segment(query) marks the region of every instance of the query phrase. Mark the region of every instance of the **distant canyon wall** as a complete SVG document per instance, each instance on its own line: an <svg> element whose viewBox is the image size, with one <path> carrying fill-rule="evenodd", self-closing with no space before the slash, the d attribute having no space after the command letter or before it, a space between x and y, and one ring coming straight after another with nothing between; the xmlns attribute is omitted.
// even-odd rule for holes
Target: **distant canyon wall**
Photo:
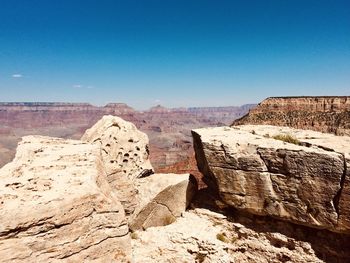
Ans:
<svg viewBox="0 0 350 263"><path fill-rule="evenodd" d="M268 98L263 101L254 108L250 110L248 114L239 119L235 120L232 125L255 124L264 124L280 126L286 126L303 129L307 129L324 132L331 133L338 135L350 135L350 96L327 96L325 97L274 97Z"/></svg>
<svg viewBox="0 0 350 263"><path fill-rule="evenodd" d="M81 103L23 102L5 102L0 104L0 167L11 160L14 156L16 147L18 142L22 136L35 134L66 138L78 139L85 131L105 115L111 115L118 116L135 124L137 128L147 133L150 139L150 143L151 161L156 169L177 163L186 160L189 156L193 156L192 141L190 130L196 128L211 126L229 125L233 120L240 117L247 113L249 109L256 105L252 104L236 107L203 107L175 108L171 109L160 106L157 106L145 111L138 111L123 103L110 103L104 106L99 107L86 103ZM192 169L196 169L195 165Z"/></svg>

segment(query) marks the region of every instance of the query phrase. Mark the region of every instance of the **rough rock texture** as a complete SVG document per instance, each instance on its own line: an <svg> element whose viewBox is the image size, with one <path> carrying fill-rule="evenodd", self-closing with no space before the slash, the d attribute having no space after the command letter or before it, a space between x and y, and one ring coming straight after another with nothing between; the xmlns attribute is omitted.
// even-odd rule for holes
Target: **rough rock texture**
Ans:
<svg viewBox="0 0 350 263"><path fill-rule="evenodd" d="M193 130L194 144L198 165L210 187L217 190L225 203L238 209L259 215L266 215L308 226L342 232L350 233L349 222L349 182L348 163L350 148L350 137L343 137L315 132L270 126L241 126L234 128L225 127ZM300 141L302 145L287 143L270 137L278 134L292 134Z"/></svg>
<svg viewBox="0 0 350 263"><path fill-rule="evenodd" d="M131 230L144 229L154 226L162 226L167 225L173 222L186 210L197 190L197 184L195 178L188 174L154 174L144 178L137 179L135 182L137 185L139 203L137 208L135 210L132 219L130 219L130 226Z"/></svg>
<svg viewBox="0 0 350 263"><path fill-rule="evenodd" d="M149 160L149 149L148 151L149 143L148 138L146 134L138 130L135 125L120 118L115 116L108 115L99 120L94 126L85 132L81 139L83 141L91 143L96 143L100 145L103 159L109 182L112 186L117 183L120 174L132 180L139 177L146 175L145 172L151 173L153 169Z"/></svg>
<svg viewBox="0 0 350 263"><path fill-rule="evenodd" d="M264 124L280 126L286 126L303 129L307 129L324 132L333 133L339 135L350 135L350 96L341 96L337 97L276 97L268 98L263 101L256 107L250 110L248 114L239 119L234 121L233 125L253 124Z"/></svg>
<svg viewBox="0 0 350 263"><path fill-rule="evenodd" d="M133 248L133 261L149 263L154 262L206 262L220 263L243 262L298 262L302 263L307 262L324 262L317 257L314 250L310 244L277 232L256 231L241 224L232 222L225 215L198 208L184 213L184 215L172 224L164 227L156 227L147 229L146 231L134 233L132 242Z"/></svg>
<svg viewBox="0 0 350 263"><path fill-rule="evenodd" d="M113 188L117 190L119 200L122 202L127 214L131 214L137 204L136 195L136 190L134 186L134 180L139 177L146 176L154 171L149 160L148 139L147 135L137 129L135 125L118 117L109 115L104 117L91 128L87 130L82 137L82 141L96 144L100 146L102 158L107 175L108 182Z"/></svg>
<svg viewBox="0 0 350 263"><path fill-rule="evenodd" d="M113 190L109 186L100 157L100 150L98 146L77 141L35 136L24 137L17 149L17 153L14 161L3 167L0 172L0 262L85 262L89 261L106 262L113 260L120 262L128 262L131 254L130 239L124 211Z"/></svg>

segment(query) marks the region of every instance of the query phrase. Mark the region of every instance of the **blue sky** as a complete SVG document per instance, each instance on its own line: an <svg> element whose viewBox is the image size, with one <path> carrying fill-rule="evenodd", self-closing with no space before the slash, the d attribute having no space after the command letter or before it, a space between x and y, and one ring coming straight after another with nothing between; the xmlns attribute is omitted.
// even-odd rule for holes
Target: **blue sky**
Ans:
<svg viewBox="0 0 350 263"><path fill-rule="evenodd" d="M125 102L137 109L144 109L157 104L173 107L184 106L214 106L237 105L259 101L269 96L308 95L350 95L350 1L300 0L254 0L239 1L197 0L162 0L94 1L0 0L0 101L50 101L89 102L100 106L108 102Z"/></svg>

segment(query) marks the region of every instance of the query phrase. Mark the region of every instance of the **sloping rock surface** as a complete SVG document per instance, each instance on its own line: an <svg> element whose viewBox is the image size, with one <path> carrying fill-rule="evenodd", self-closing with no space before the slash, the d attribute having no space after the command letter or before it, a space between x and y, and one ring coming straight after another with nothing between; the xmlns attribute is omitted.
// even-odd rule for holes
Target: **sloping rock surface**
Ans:
<svg viewBox="0 0 350 263"><path fill-rule="evenodd" d="M270 216L313 227L327 229L332 231L350 233L349 218L349 164L350 138L315 132L270 126L251 126L225 127L193 130L194 144L198 165L210 187L217 190L225 203L236 208L253 214ZM274 135L287 134L295 136L299 140L300 145L289 143L272 138Z"/></svg>
<svg viewBox="0 0 350 263"><path fill-rule="evenodd" d="M291 238L283 234L271 232L256 231L241 224L230 222L227 217L221 214L204 209L197 209L186 211L182 217L172 224L164 227L153 227L143 231L135 232L132 240L133 250L133 262L139 262L150 263L157 262L161 263L172 262L203 262L207 263L256 262L262 263L273 262L325 262L318 258L309 243Z"/></svg>
<svg viewBox="0 0 350 263"><path fill-rule="evenodd" d="M188 174L154 174L144 178L137 179L137 185L139 204L135 210L132 218L130 221L130 226L131 230L144 229L154 226L163 226L174 222L176 218L180 217L189 205L197 190L197 184L195 178Z"/></svg>
<svg viewBox="0 0 350 263"><path fill-rule="evenodd" d="M14 160L0 170L0 262L95 262L109 262L113 260L120 262L129 262L131 253L130 240L124 210L115 193L108 184L100 156L100 150L98 146L77 141L35 136L29 136L23 138L17 149L17 153Z"/></svg>

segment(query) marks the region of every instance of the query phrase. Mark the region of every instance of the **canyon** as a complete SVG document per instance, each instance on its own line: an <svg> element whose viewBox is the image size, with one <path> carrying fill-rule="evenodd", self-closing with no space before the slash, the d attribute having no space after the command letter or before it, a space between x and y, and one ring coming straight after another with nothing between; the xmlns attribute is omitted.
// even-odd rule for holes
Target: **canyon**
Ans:
<svg viewBox="0 0 350 263"><path fill-rule="evenodd" d="M0 169L0 257L2 262L205 262L348 262L350 258L348 246L350 239L350 184L348 168L350 164L350 137L302 130L285 127L254 125L211 127L192 130L196 163L208 187L198 187L199 180L189 174L156 174L150 161L149 138L133 124L118 117L109 115L102 118L78 139L66 139L35 135L23 137L18 146L15 159ZM294 141L283 141L281 135L293 136Z"/></svg>
<svg viewBox="0 0 350 263"><path fill-rule="evenodd" d="M124 104L109 104L104 107L97 107L86 104L54 103L3 103L0 108L2 153L4 165L0 170L0 257L2 262L208 262L338 262L349 262L350 224L350 139L348 132L349 97L295 97L289 98L268 98L255 108L251 105L235 107L171 109L158 106L144 112L138 112Z"/></svg>
<svg viewBox="0 0 350 263"><path fill-rule="evenodd" d="M308 129L322 132L333 133L339 135L350 135L350 96L325 96L311 97L271 97L264 100L254 108L250 110L248 114L234 121L232 125L255 124L261 124L292 127L302 129Z"/></svg>
<svg viewBox="0 0 350 263"><path fill-rule="evenodd" d="M190 130L196 128L214 126L228 125L232 120L243 116L254 104L245 105L238 107L199 107L170 109L160 106L156 106L146 111L137 111L123 103L110 103L103 107L99 107L84 103L0 103L0 167L12 160L14 156L17 144L22 136L36 134L71 139L77 139L81 137L85 130L89 128L105 115L113 115L118 116L135 124L137 128L146 133L150 139L151 162L158 171L169 171L166 166L175 165L179 162L187 162L191 164L187 171L198 171L194 163L194 155Z"/></svg>

